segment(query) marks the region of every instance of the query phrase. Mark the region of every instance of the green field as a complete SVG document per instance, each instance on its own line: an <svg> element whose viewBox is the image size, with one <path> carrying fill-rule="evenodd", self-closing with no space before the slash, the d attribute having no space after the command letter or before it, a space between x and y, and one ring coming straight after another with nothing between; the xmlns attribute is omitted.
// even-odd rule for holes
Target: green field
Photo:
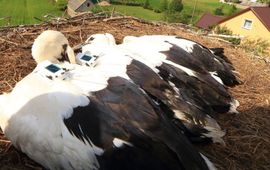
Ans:
<svg viewBox="0 0 270 170"><path fill-rule="evenodd" d="M62 15L63 12L59 10L53 0L0 0L0 26L6 25L8 24L8 20L2 18L6 17L10 17L10 23L11 25L30 24L36 23L39 21L33 18L35 17L42 18L43 18L44 15L48 14L55 15L57 16Z"/></svg>
<svg viewBox="0 0 270 170"><path fill-rule="evenodd" d="M197 12L199 13L204 12L208 12L213 13L214 10L219 7L223 5L224 9L225 16L227 14L228 14L230 7L230 5L220 3L219 0L198 0L197 3ZM188 11L192 10L195 4L196 0L182 0L182 2L184 6L184 10L188 10ZM161 0L149 0L150 5L153 9L157 9L160 8L160 4ZM143 3L146 1L144 0L135 0L135 1ZM170 0L168 0L169 3Z"/></svg>
<svg viewBox="0 0 270 170"><path fill-rule="evenodd" d="M116 5L112 5L112 7L115 7L115 10L120 13L125 15L134 16L138 18L142 18L146 20L157 21L161 21L163 19L163 15L160 13L156 13L153 11L148 9L144 9L143 7L136 6L132 6Z"/></svg>
<svg viewBox="0 0 270 170"><path fill-rule="evenodd" d="M44 19L43 16L49 14L56 16L61 16L63 12L57 6L53 0L0 0L0 26L7 25L10 23L10 25L31 24L40 22L33 17ZM139 6L112 5L104 10L112 10L114 7L116 11L126 15L133 16L147 20L163 21L164 17L164 13L157 13L153 10L145 9ZM206 12L214 13L215 9L223 5L223 11L226 17L231 7L228 5L221 4L218 0L198 0L197 6L193 20L193 23L197 21L202 14ZM190 15L192 14L193 7L195 3L195 0L183 0L184 8L182 12ZM152 9L159 9L161 0L149 0ZM146 0L131 0L129 1L144 3ZM124 0L118 0L123 1Z"/></svg>
<svg viewBox="0 0 270 170"><path fill-rule="evenodd" d="M163 13L156 13L152 10L145 9L141 7L135 6L114 5L110 6L112 7L106 8L104 9L107 10L111 10L114 6L116 11L126 15L133 16L147 20L151 20L160 21L164 20ZM198 0L197 3L196 9L194 15L193 21L192 23L196 22L203 14L207 12L210 13L214 14L215 9L219 7L223 6L224 17L225 16L227 16L232 6L225 4L220 3L219 0ZM191 15L194 7L195 3L196 0L183 0L183 7L184 5L183 13ZM154 9L159 9L161 0L149 0L151 8ZM134 1L138 2L143 3L146 1L144 0L131 0L131 2ZM120 0L118 1L122 1L124 0Z"/></svg>

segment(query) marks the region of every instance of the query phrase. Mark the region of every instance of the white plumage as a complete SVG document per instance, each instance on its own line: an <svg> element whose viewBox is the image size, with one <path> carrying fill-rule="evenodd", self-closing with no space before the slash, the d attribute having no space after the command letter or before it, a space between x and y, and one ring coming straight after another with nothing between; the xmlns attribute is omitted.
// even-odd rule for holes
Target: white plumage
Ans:
<svg viewBox="0 0 270 170"><path fill-rule="evenodd" d="M56 62L64 58L64 59L68 59L71 63L75 64L76 62L74 53L72 49L69 45L68 41L64 35L60 32L52 30L48 30L46 31L45 31L36 38L33 44L32 49L32 55L36 62L39 63L43 61L48 60L52 62Z"/></svg>
<svg viewBox="0 0 270 170"><path fill-rule="evenodd" d="M226 107L224 108L213 110L216 112L237 112L236 109L238 105L237 101L228 94L220 77L216 74L214 75L210 67L208 71L202 61L195 59L199 57L194 54L194 48L198 48L208 55L208 59L215 61L219 64L220 62L210 51L201 45L191 41L173 36L149 36L135 37L129 36L124 38L123 44L117 45L114 43L115 41L112 36L108 36L108 34L97 34L91 36L82 48L82 52L86 53L90 52L91 54L99 57L95 68L102 67L106 67L108 77L115 76L113 73L116 68L112 65L108 65L103 61L108 61L112 60L114 63L118 63L117 68L123 67L125 68L132 63L122 61L131 59L139 61L151 68L161 79L165 80L166 76L162 77L159 69L164 63L176 69L178 69L189 76L194 77L186 80L183 78L184 83L189 84L186 82L191 81L196 82L197 85L202 85L207 84L209 88L207 89L194 89L195 90L204 90L205 92L200 92L201 97L203 98L205 93L209 93L209 94L214 93L214 95L208 95L211 101L206 101L208 106L212 103L215 104L215 100L220 100L221 107ZM211 110L205 110L203 111L207 116L201 114L198 119L189 114L188 115L176 106L176 108L172 108L176 117L189 124L197 126L204 126L206 132L198 132L205 136L202 138L211 138L215 142L223 143L222 137L226 134L221 129L214 119L206 114L211 114ZM185 92L170 81L166 80L178 95L173 96L178 98ZM172 60L165 52L169 51L176 46L184 50L182 51L172 51L173 55L175 55L176 59ZM127 70L122 69L122 73L117 72L118 75L133 80L132 78L126 76ZM176 62L178 57L181 61L181 52L184 55L183 64ZM170 94L166 96L170 99L169 103L173 103L174 101ZM232 74L229 69L225 70L228 74ZM194 103L186 102L194 107ZM191 84L187 88L192 89ZM206 91L208 90L213 91L210 93ZM169 76L175 77L171 73ZM148 77L149 81L151 81L151 77ZM223 94L226 98L222 99ZM107 42L109 38L111 42ZM194 118L187 118L191 116ZM212 98L218 96L218 98ZM196 71L192 69L197 69ZM172 106L173 104L168 104ZM206 87L198 87L202 88Z"/></svg>
<svg viewBox="0 0 270 170"><path fill-rule="evenodd" d="M48 57L43 54L40 49L34 49L47 47L48 41L35 41L32 53L38 63L36 69L17 84L11 93L0 96L0 125L7 137L19 149L46 168L53 169L157 169L178 169L182 168L191 169L208 169L206 162L177 129L164 117L166 109L161 107L159 101L152 100L148 93L130 78L128 66L134 66L134 57L123 55L123 51L115 52L108 49L99 54L95 67L88 67L62 62L67 60L74 63L75 57L64 57L61 53L66 52L65 48L61 49L66 43L65 38L59 34L54 34L59 43L55 43L58 53L48 53ZM62 76L53 76L44 70L49 61L44 61L46 57L52 62L58 63L51 68L60 68L63 72ZM111 56L106 52L112 52ZM40 60L38 55L43 56Z"/></svg>

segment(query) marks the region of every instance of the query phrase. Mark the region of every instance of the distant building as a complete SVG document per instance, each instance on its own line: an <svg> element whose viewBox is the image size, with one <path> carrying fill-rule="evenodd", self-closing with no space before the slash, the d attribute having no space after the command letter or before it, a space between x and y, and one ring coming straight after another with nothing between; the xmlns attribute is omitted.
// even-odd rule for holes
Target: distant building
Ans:
<svg viewBox="0 0 270 170"><path fill-rule="evenodd" d="M263 39L268 40L270 43L270 7L266 6L268 7L250 7L241 11L238 13L229 17L225 18L217 23L217 25L221 27L225 27L232 31L233 35L239 35L247 38L256 39L260 38Z"/></svg>
<svg viewBox="0 0 270 170"><path fill-rule="evenodd" d="M198 21L195 25L200 28L207 30L211 30L212 27L216 25L219 21L223 20L224 18L220 16L216 16L208 13L205 13Z"/></svg>
<svg viewBox="0 0 270 170"><path fill-rule="evenodd" d="M79 13L82 12L89 11L90 7L94 6L93 5L93 2L90 0L69 0L68 3L67 7L67 11L70 16L74 16Z"/></svg>

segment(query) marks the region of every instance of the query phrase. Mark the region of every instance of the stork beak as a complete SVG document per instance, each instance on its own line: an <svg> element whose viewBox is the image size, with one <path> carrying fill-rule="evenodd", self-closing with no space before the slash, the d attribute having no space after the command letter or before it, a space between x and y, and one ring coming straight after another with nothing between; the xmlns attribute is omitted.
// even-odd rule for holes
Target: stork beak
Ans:
<svg viewBox="0 0 270 170"><path fill-rule="evenodd" d="M71 64L76 64L76 58L73 50L68 44L66 51L66 53Z"/></svg>
<svg viewBox="0 0 270 170"><path fill-rule="evenodd" d="M73 50L69 45L65 44L63 46L63 53L61 54L62 58L58 60L61 61L67 61L72 64L76 64L76 62L75 55Z"/></svg>

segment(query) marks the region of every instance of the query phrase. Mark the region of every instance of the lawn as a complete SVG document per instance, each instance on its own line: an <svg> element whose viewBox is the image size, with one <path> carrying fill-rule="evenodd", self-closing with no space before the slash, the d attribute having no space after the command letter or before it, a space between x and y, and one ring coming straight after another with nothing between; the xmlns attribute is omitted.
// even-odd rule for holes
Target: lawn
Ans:
<svg viewBox="0 0 270 170"><path fill-rule="evenodd" d="M151 10L148 10L141 7L133 6L115 5L111 5L116 8L114 9L117 11L124 14L141 18L148 20L156 20L160 21L164 20L163 13L156 13ZM197 2L197 6L194 14L193 23L195 22L206 12L214 14L215 9L219 7L223 6L223 10L224 16L227 16L232 6L225 4L220 3L219 0L198 0ZM183 7L184 5L183 13L191 15L195 4L196 0L183 0ZM161 0L149 0L149 1L151 8L155 9L159 9ZM143 3L146 1L144 0L135 0L137 2ZM108 8L112 10L112 7ZM131 0L131 2L134 1L134 0ZM123 0L118 0L121 1Z"/></svg>
<svg viewBox="0 0 270 170"><path fill-rule="evenodd" d="M156 13L153 11L148 9L144 9L143 7L136 6L132 6L116 5L111 6L116 8L115 9L115 10L123 14L131 16L135 16L136 17L146 19L144 20L158 21L162 20L163 16L164 15L160 13Z"/></svg>
<svg viewBox="0 0 270 170"><path fill-rule="evenodd" d="M54 4L52 0L0 0L0 21L0 26L7 25L8 21L6 20L1 19L2 18L7 17L11 17L10 19L10 23L11 25L30 24L36 23L39 21L33 18L35 17L42 18L45 14L50 14L58 16L62 14L63 12L58 9L55 3Z"/></svg>
<svg viewBox="0 0 270 170"><path fill-rule="evenodd" d="M223 11L225 15L228 15L229 11L231 7L230 5L221 3L220 4L219 0L198 0L197 2L197 6L196 10L198 14L205 13L203 12L208 12L213 14L215 9L219 7L223 6ZM184 7L189 9L193 9L193 8L195 4L196 0L183 0Z"/></svg>
<svg viewBox="0 0 270 170"><path fill-rule="evenodd" d="M97 13L102 11L106 11L110 14L114 8L114 11L127 16L133 16L135 17L144 19L150 21L161 21L163 18L163 14L161 13L157 13L152 10L146 9L140 6L135 6L117 5L111 5L107 7L102 7L96 6L91 9L92 12Z"/></svg>

